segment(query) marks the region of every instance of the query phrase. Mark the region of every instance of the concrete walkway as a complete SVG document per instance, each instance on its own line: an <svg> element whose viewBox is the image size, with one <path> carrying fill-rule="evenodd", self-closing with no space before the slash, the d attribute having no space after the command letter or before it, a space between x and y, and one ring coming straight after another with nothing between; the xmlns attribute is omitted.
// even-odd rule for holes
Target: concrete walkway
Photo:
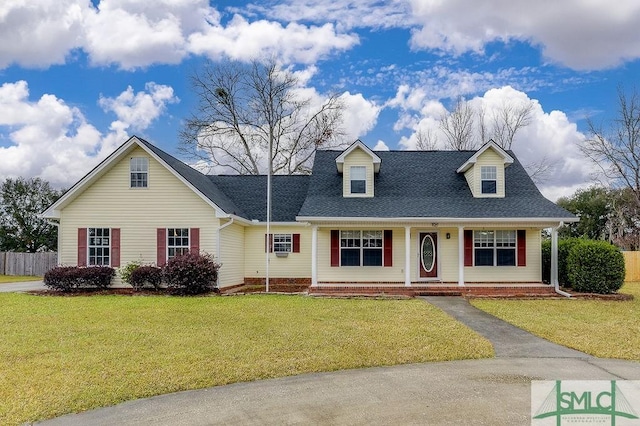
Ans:
<svg viewBox="0 0 640 426"><path fill-rule="evenodd" d="M41 280L39 281L29 281L13 283L4 283L0 284L0 292L21 292L35 290L45 290L46 288Z"/></svg>
<svg viewBox="0 0 640 426"><path fill-rule="evenodd" d="M493 345L496 357L501 358L505 357L530 358L591 358L590 355L556 344L536 336L497 318L472 306L465 298L459 297L437 296L420 297L434 305L488 339Z"/></svg>

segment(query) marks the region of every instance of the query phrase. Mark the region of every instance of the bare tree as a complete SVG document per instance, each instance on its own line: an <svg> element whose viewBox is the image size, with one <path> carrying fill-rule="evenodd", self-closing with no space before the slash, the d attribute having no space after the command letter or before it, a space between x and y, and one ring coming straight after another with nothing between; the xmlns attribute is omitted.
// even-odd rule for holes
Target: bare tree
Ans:
<svg viewBox="0 0 640 426"><path fill-rule="evenodd" d="M492 125L491 134L494 141L503 148L507 150L511 149L513 143L516 135L520 129L526 127L531 123L532 117L533 104L530 102L518 105L511 102L504 102L502 106L499 110L495 111L492 117Z"/></svg>
<svg viewBox="0 0 640 426"><path fill-rule="evenodd" d="M445 136L447 145L450 149L460 151L473 149L476 145L474 138L474 112L469 102L459 97L452 111L442 116L440 123L440 128L443 132Z"/></svg>
<svg viewBox="0 0 640 426"><path fill-rule="evenodd" d="M295 75L279 68L274 60L264 62L255 61L248 65L237 62L219 64L207 63L202 69L191 76L191 82L198 101L191 116L186 120L180 135L182 151L214 167L223 167L239 174L258 174L266 172L267 164L272 164L272 174L309 174L315 149L343 146L341 126L344 106L338 95L332 95L321 105L314 108L309 98L301 98L297 92L298 81ZM272 162L267 161L270 155Z"/></svg>
<svg viewBox="0 0 640 426"><path fill-rule="evenodd" d="M587 120L590 136L581 147L583 153L599 167L605 177L614 187L627 188L632 192L636 205L640 206L640 96L635 88L628 96L620 86L618 92L618 109L616 117L605 127L595 124L591 119Z"/></svg>
<svg viewBox="0 0 640 426"><path fill-rule="evenodd" d="M427 129L425 132L421 129L415 133L416 141L416 150L422 151L426 151L435 150L437 147L437 137L432 129Z"/></svg>

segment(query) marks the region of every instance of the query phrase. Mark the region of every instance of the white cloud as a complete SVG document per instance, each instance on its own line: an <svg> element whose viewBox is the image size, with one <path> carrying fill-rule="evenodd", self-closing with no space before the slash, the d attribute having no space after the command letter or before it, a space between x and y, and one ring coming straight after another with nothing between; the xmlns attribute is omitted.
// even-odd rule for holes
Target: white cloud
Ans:
<svg viewBox="0 0 640 426"><path fill-rule="evenodd" d="M139 93L132 97L129 89L111 101L107 101L116 113L119 119L113 122L108 133L104 134L86 120L83 114L78 108L70 106L63 100L51 94L45 94L35 101L30 100L27 81L20 81L13 83L4 83L0 88L0 137L6 146L0 146L0 180L22 176L40 177L59 187L68 187L78 180L128 138L127 130L129 126L142 130L146 129L164 110L162 104L174 99L167 95L171 88L147 84L152 93Z"/></svg>
<svg viewBox="0 0 640 426"><path fill-rule="evenodd" d="M334 0L329 2L325 0L286 0L266 6L261 4L251 4L247 9L274 19L285 21L335 22L340 28L351 29L364 27L383 28L408 27L411 23L410 3L405 0L389 0L385 1L375 0Z"/></svg>
<svg viewBox="0 0 640 426"><path fill-rule="evenodd" d="M0 5L0 69L15 63L25 66L34 67L46 67L52 64L62 64L71 50L81 46L83 31L83 19L89 7L89 0L39 0L35 2L27 0L3 0Z"/></svg>
<svg viewBox="0 0 640 426"><path fill-rule="evenodd" d="M391 150L389 148L384 141L380 140L378 140L378 141L374 147L373 148L374 151L387 151Z"/></svg>
<svg viewBox="0 0 640 426"><path fill-rule="evenodd" d="M279 23L262 20L251 22L239 15L235 15L225 28L219 25L211 25L204 31L192 34L189 38L189 48L191 52L205 55L212 59L216 59L223 55L231 58L245 61L266 56L274 56L284 63L296 62L310 64L336 50L346 50L357 44L359 40L355 34L339 34L332 24L328 23L321 26L307 26L296 23L290 23L284 26Z"/></svg>
<svg viewBox="0 0 640 426"><path fill-rule="evenodd" d="M372 129L376 124L381 108L375 103L364 98L363 94L353 94L346 92L340 96L345 105L345 109L343 113L344 123L345 138L347 142L352 142Z"/></svg>
<svg viewBox="0 0 640 426"><path fill-rule="evenodd" d="M543 54L552 61L561 63L575 69L597 69L615 66L626 60L640 58L640 33L636 30L640 25L640 3L635 0L621 0L613 4L603 1L566 0L552 3L523 0L509 1L491 0L480 2L471 2L467 0L428 1L422 0L410 0L414 17L421 24L412 34L411 46L415 49L438 49L448 53L461 54L470 51L482 53L486 44L495 41L523 40L542 47Z"/></svg>
<svg viewBox="0 0 640 426"><path fill-rule="evenodd" d="M152 2L137 0L101 0L95 8L89 0L40 0L36 2L21 0L4 0L0 6L0 69L15 63L29 67L47 67L53 64L62 64L74 49L83 49L93 65L115 65L128 70L155 64L178 64L189 54L205 55L216 60L222 55L234 59L246 60L267 55L274 56L285 62L312 63L334 52L349 49L359 42L357 35L340 33L331 22L316 26L307 26L294 22L286 24L264 20L249 21L238 13L226 25L222 25L220 12L209 5L209 0L159 0Z"/></svg>
<svg viewBox="0 0 640 426"><path fill-rule="evenodd" d="M133 88L130 86L123 92L115 98L100 97L99 104L106 112L110 111L115 113L121 123L127 128L131 127L134 130L140 130L145 129L164 112L167 103L175 103L180 100L174 95L172 87L164 85L158 85L153 82L145 83L145 90L134 94Z"/></svg>
<svg viewBox="0 0 640 426"><path fill-rule="evenodd" d="M521 130L517 136L512 148L520 161L525 167L537 164L544 164L549 166L541 181L538 185L542 193L554 201L560 196L572 195L577 188L589 186L596 169L580 152L579 147L585 137L567 117L565 113L558 111L546 112L537 100L529 98L525 93L506 86L501 88L488 90L484 95L468 100L473 106L485 108L485 117L491 117L505 102L516 103L532 103L532 123ZM400 88L394 102L399 107L403 105L412 107L412 113L401 114L398 127L411 130L411 135L401 138L399 145L405 149L416 149L418 131L425 135L430 135L437 140L436 148L445 149L444 136L439 126L442 115L446 111L440 103L419 94L420 102L406 101L413 98L406 88Z"/></svg>

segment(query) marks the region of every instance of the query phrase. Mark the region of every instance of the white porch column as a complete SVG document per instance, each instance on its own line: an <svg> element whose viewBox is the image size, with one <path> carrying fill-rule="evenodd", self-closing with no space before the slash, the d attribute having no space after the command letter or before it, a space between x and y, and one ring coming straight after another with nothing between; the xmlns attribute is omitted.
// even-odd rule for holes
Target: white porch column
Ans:
<svg viewBox="0 0 640 426"><path fill-rule="evenodd" d="M465 286L464 277L464 227L459 225L458 230L458 249L459 263L458 282L458 286Z"/></svg>
<svg viewBox="0 0 640 426"><path fill-rule="evenodd" d="M410 235L411 235L410 231L411 227L409 226L405 226L405 286L410 287L411 285L411 263L410 259L411 253L411 249L410 251L411 246Z"/></svg>
<svg viewBox="0 0 640 426"><path fill-rule="evenodd" d="M312 225L312 236L311 259L311 286L315 288L318 284L317 275L317 245L318 229L317 225Z"/></svg>
<svg viewBox="0 0 640 426"><path fill-rule="evenodd" d="M558 228L554 226L551 230L551 258L550 279L550 283L557 290L559 286L558 277Z"/></svg>

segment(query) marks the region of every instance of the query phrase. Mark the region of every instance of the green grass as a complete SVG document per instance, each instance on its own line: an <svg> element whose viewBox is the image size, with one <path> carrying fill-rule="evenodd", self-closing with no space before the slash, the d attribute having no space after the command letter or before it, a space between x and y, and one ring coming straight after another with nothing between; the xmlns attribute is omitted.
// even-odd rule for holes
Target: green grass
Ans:
<svg viewBox="0 0 640 426"><path fill-rule="evenodd" d="M292 296L254 296L181 298L157 296L137 296L54 297L17 294L0 294L2 337L0 341L0 424L17 424L118 403L127 400L176 391L311 372L421 362L490 357L494 353L489 342L427 303L417 300L360 300L326 299Z"/></svg>
<svg viewBox="0 0 640 426"><path fill-rule="evenodd" d="M42 277L34 276L18 276L0 275L0 284L5 283L23 282L26 281L37 281L42 279Z"/></svg>
<svg viewBox="0 0 640 426"><path fill-rule="evenodd" d="M472 301L473 305L487 312L548 340L598 357L634 360L640 360L640 283L626 283L619 292L634 295L634 301L615 301L575 299L547 300L494 300L476 299Z"/></svg>

